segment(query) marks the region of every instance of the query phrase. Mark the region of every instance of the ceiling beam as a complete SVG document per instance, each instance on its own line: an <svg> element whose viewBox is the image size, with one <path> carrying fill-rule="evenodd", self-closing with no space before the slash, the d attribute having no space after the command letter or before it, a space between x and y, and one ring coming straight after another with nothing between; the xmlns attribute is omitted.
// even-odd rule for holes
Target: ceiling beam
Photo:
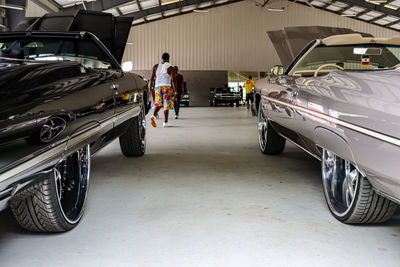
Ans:
<svg viewBox="0 0 400 267"><path fill-rule="evenodd" d="M348 6L343 8L342 10L338 11L338 15L342 15L343 14L347 11L351 10L354 6L350 5L348 5Z"/></svg>
<svg viewBox="0 0 400 267"><path fill-rule="evenodd" d="M117 7L115 8L119 16L123 15L123 14L119 8Z"/></svg>
<svg viewBox="0 0 400 267"><path fill-rule="evenodd" d="M136 0L136 3L138 7L139 11L143 11L143 9L141 5L140 0ZM147 21L145 17L143 17L144 22L147 23Z"/></svg>
<svg viewBox="0 0 400 267"><path fill-rule="evenodd" d="M187 6L196 5L207 2L212 2L212 0L183 0L181 1L161 6L152 7L152 8L145 9L130 13L124 14L124 16L130 17L134 17L134 19L137 19L145 17L154 14L156 14L171 10L180 9Z"/></svg>
<svg viewBox="0 0 400 267"><path fill-rule="evenodd" d="M214 6L212 5L207 7L201 8L195 8L198 10L204 10L216 7L225 6L234 3L244 1L242 0L230 0L230 1L220 4ZM194 10L182 12L183 11L179 10L179 13L174 15L164 17L167 18L171 18L186 14L192 13L193 11ZM161 20L163 18L159 18L155 19L147 22L149 23ZM145 24L145 22L141 23L134 24L132 25L133 27ZM208 0L207 2L213 2Z"/></svg>
<svg viewBox="0 0 400 267"><path fill-rule="evenodd" d="M355 18L359 18L364 15L370 12L371 12L371 10L367 10L369 9L365 10L356 14L355 17Z"/></svg>
<svg viewBox="0 0 400 267"><path fill-rule="evenodd" d="M371 20L369 20L370 23L374 23L374 22L379 20L387 16L388 15L383 14Z"/></svg>
<svg viewBox="0 0 400 267"><path fill-rule="evenodd" d="M376 11L389 15L397 17L400 17L400 11L385 7L384 5L377 5L369 2L357 0L339 0L342 2L350 5L362 7L367 9L371 11Z"/></svg>
<svg viewBox="0 0 400 267"><path fill-rule="evenodd" d="M336 2L335 0L327 2L324 6L321 7L324 9L325 9Z"/></svg>
<svg viewBox="0 0 400 267"><path fill-rule="evenodd" d="M49 12L59 12L61 10L61 6L54 2L50 0L30 0L33 2L38 5L44 9Z"/></svg>
<svg viewBox="0 0 400 267"><path fill-rule="evenodd" d="M110 9L121 5L126 4L130 2L132 2L132 0L98 0L95 2L102 2L104 10Z"/></svg>
<svg viewBox="0 0 400 267"><path fill-rule="evenodd" d="M163 5L162 4L161 0L158 0L159 6ZM164 16L162 12L161 15L162 19L164 19Z"/></svg>
<svg viewBox="0 0 400 267"><path fill-rule="evenodd" d="M356 6L366 8L364 9L368 9L371 7L366 7L360 3L364 3L364 1L354 0L340 0L337 2L342 2L348 4L349 6L344 8L340 11L333 11L316 6L313 6L316 8L322 10L339 15L343 16L344 12L345 12ZM375 24L377 23L373 24L375 25L395 31L400 31L400 30L389 27L395 24L400 23L400 19L385 25ZM400 18L399 14L400 12L400 11L394 10L387 8L384 9L386 10L395 11L393 12L388 13L390 14L385 13L386 15L390 15L395 16ZM371 11L377 11L383 13L382 8L383 6L379 7L381 8L376 8L376 5L372 4L371 4L374 8L364 13L367 13ZM307 2L299 2L295 0L289 0L287 1L302 5L309 6ZM369 23L369 21L366 21L361 19L356 16L360 14L361 13L359 13L354 16L348 17L354 19L361 21L365 23Z"/></svg>
<svg viewBox="0 0 400 267"><path fill-rule="evenodd" d="M118 7L119 6L132 2L132 0L95 0L97 1L87 2L86 5L90 10L95 11L102 11ZM74 10L82 8L82 4L78 2L78 3L69 7L62 9L65 10ZM37 0L35 1L39 1L41 0Z"/></svg>
<svg viewBox="0 0 400 267"><path fill-rule="evenodd" d="M385 27L389 28L391 27L390 26L400 23L400 19L398 20L396 20L387 24L383 25ZM390 29L394 30L396 29L392 29L392 28Z"/></svg>

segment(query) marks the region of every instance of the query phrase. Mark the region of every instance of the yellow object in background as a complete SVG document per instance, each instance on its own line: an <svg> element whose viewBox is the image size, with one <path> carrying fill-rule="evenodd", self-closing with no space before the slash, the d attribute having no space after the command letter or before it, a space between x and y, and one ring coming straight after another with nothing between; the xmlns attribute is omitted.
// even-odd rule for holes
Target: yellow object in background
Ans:
<svg viewBox="0 0 400 267"><path fill-rule="evenodd" d="M252 80L248 79L244 84L244 86L246 90L246 94L252 93L253 91L253 86L255 86L255 82Z"/></svg>
<svg viewBox="0 0 400 267"><path fill-rule="evenodd" d="M122 100L127 101L129 101L131 94L127 93L122 95Z"/></svg>

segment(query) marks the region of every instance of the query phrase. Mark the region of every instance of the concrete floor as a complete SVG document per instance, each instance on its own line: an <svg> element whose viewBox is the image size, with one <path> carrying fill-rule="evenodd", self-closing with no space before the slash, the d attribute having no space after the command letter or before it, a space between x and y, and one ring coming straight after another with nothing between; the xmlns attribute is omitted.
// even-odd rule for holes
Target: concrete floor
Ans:
<svg viewBox="0 0 400 267"><path fill-rule="evenodd" d="M389 223L376 226L351 226L340 223L331 216L325 204L320 183L320 163L290 144L281 156L264 156L258 150L256 130L256 120L246 110L227 107L182 109L182 120L172 121L177 127L166 129L148 129L147 155L141 158L124 158L120 152L119 145L116 141L93 158L90 194L86 214L78 227L67 234L34 234L23 231L15 223L9 211L0 213L0 266L354 266L400 266L400 216L396 215Z"/></svg>

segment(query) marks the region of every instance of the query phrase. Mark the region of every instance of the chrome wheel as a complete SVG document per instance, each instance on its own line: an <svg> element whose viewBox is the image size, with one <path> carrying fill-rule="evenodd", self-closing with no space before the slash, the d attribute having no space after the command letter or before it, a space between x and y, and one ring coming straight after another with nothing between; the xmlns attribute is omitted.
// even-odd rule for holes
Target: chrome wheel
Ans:
<svg viewBox="0 0 400 267"><path fill-rule="evenodd" d="M324 149L322 159L322 173L324 193L328 204L333 213L338 216L343 216L349 212L353 205L353 203L356 197L358 182L361 175L354 165L353 165L348 161L343 159L331 152Z"/></svg>
<svg viewBox="0 0 400 267"><path fill-rule="evenodd" d="M88 191L90 168L90 148L89 145L79 150L63 159L55 166L54 171L55 184L58 201L61 211L66 221L72 224L76 223L81 217L83 213Z"/></svg>
<svg viewBox="0 0 400 267"><path fill-rule="evenodd" d="M258 113L258 127L259 145L261 150L265 152L267 139L268 126L268 122L263 113L261 105L260 105Z"/></svg>
<svg viewBox="0 0 400 267"><path fill-rule="evenodd" d="M141 151L144 153L146 149L146 120L143 112L142 112L138 120L139 124L139 134L141 147Z"/></svg>

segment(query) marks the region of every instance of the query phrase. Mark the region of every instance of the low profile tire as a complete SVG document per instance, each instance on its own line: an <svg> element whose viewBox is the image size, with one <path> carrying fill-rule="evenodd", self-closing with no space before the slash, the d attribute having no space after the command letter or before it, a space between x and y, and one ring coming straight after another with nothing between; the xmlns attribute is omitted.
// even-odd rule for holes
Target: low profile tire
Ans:
<svg viewBox="0 0 400 267"><path fill-rule="evenodd" d="M185 107L189 107L189 103L187 103L186 102Z"/></svg>
<svg viewBox="0 0 400 267"><path fill-rule="evenodd" d="M88 192L90 168L90 149L88 145L60 161L51 171L46 174L46 178L21 192L11 200L10 206L15 218L22 227L30 231L37 232L65 232L75 227L79 222L84 212Z"/></svg>
<svg viewBox="0 0 400 267"><path fill-rule="evenodd" d="M284 151L286 140L275 131L272 127L270 123L266 117L265 119L261 104L258 111L258 128L259 146L262 153L270 155L275 155L280 154Z"/></svg>
<svg viewBox="0 0 400 267"><path fill-rule="evenodd" d="M377 194L373 189L367 178L362 176L360 172L348 161L341 158L328 150L323 149L322 162L322 180L324 193L327 204L331 212L335 218L342 222L350 224L364 224L381 223L385 222L391 218L397 208L397 204Z"/></svg>
<svg viewBox="0 0 400 267"><path fill-rule="evenodd" d="M130 123L124 135L120 136L119 141L120 139L120 144L121 150L124 155L128 157L137 157L145 155L146 145L146 123L145 118L143 110L139 115L134 118L132 118Z"/></svg>

